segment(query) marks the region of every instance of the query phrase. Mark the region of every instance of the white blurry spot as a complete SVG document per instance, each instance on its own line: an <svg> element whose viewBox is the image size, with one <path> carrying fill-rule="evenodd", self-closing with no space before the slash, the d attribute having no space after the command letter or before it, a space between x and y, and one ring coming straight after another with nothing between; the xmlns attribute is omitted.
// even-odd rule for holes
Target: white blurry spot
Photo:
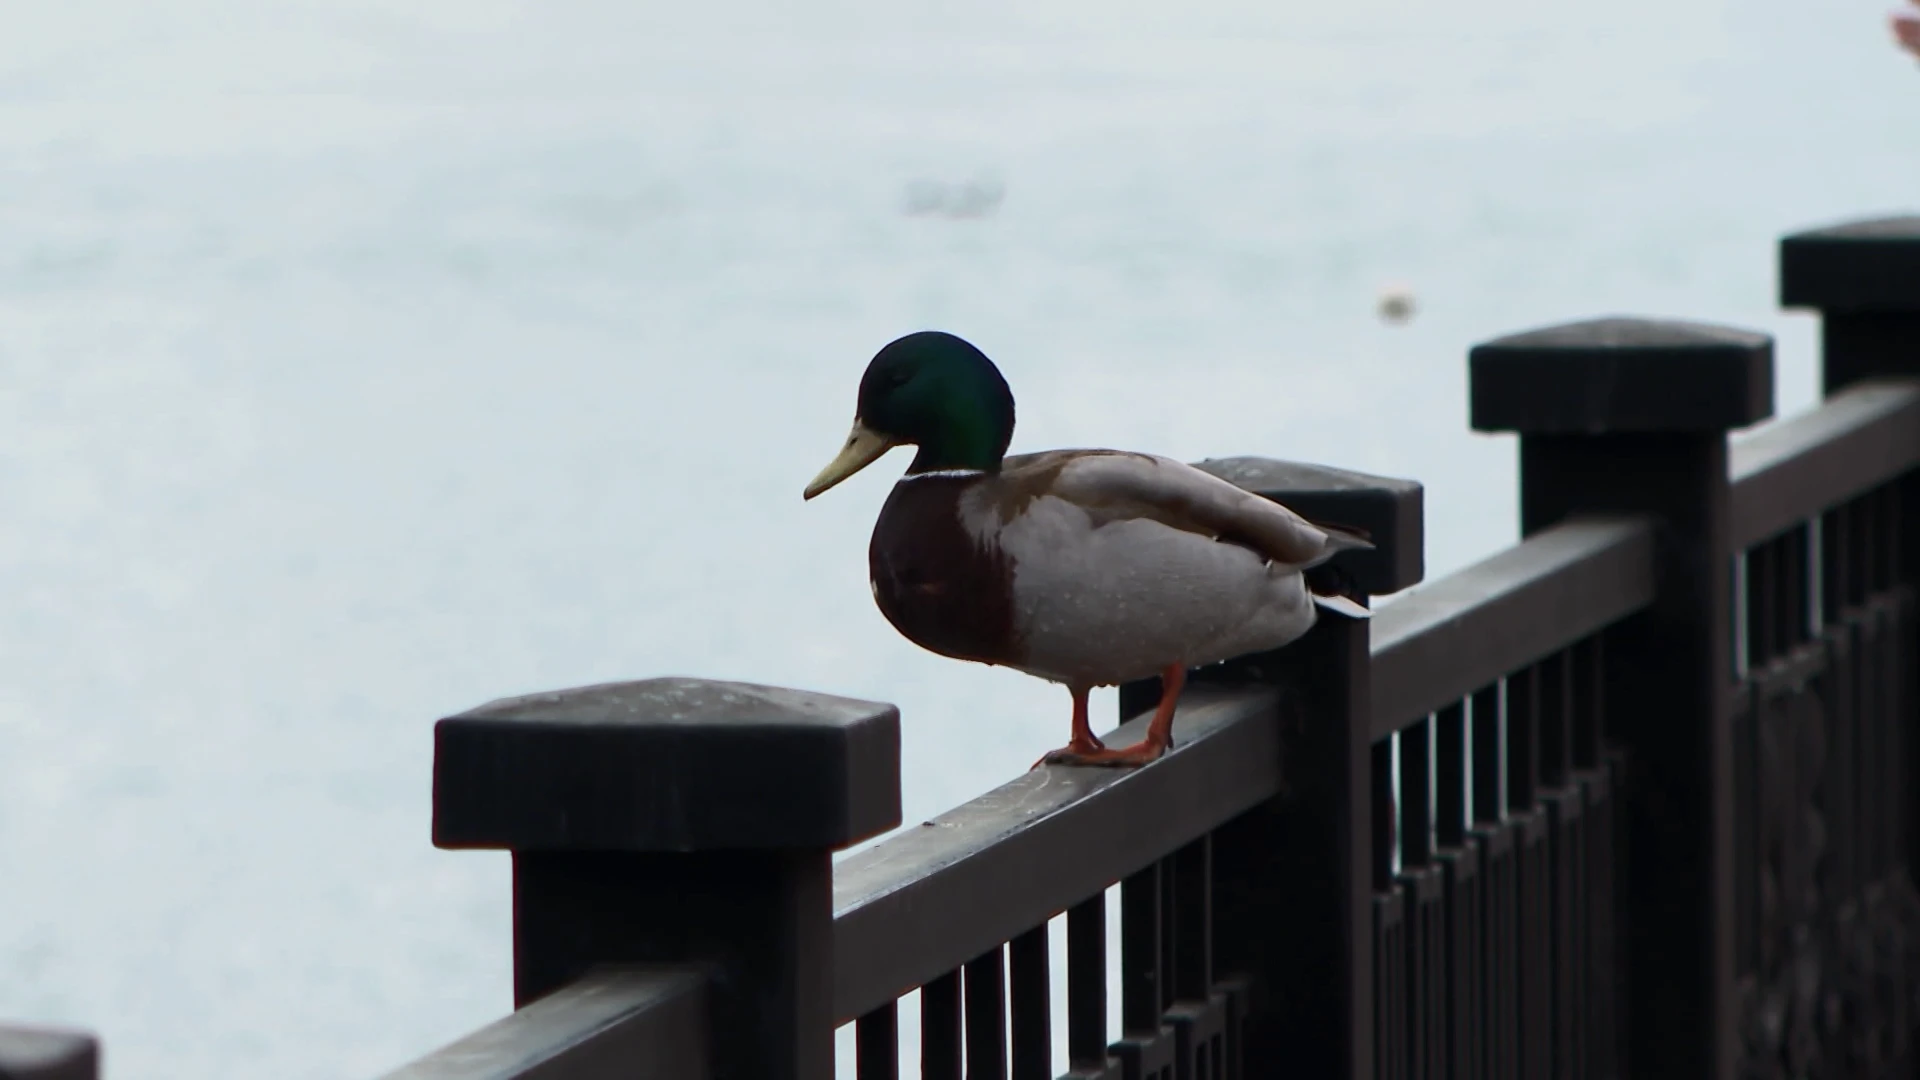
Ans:
<svg viewBox="0 0 1920 1080"><path fill-rule="evenodd" d="M911 216L937 216L952 219L978 218L988 216L997 210L1005 194L1004 184L995 177L984 177L956 183L923 179L916 179L906 186L903 202L903 211Z"/></svg>
<svg viewBox="0 0 1920 1080"><path fill-rule="evenodd" d="M1411 289L1403 285L1391 285L1381 291L1377 306L1378 314L1382 321L1392 325L1400 325L1410 321L1416 310L1416 303Z"/></svg>

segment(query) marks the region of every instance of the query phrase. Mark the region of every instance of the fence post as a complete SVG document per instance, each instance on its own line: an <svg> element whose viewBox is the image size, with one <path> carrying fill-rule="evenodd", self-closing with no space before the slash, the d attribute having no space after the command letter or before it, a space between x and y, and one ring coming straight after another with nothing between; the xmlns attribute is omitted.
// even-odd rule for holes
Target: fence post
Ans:
<svg viewBox="0 0 1920 1080"><path fill-rule="evenodd" d="M1914 925L1920 906L1915 900L1914 873L1920 866L1920 661L1920 471L1913 471L1881 491L1829 509L1817 525L1825 634L1840 642L1845 682L1863 678L1863 670L1878 671L1879 715L1850 716L1895 764L1880 773L1891 806L1861 806L1859 824L1886 837L1867 873L1875 879L1863 891L1863 914L1880 977L1872 1017L1859 1019L1859 1026L1892 1028L1891 1054L1910 1053L1917 1006ZM1920 215L1861 221L1789 235L1780 244L1782 306L1817 309L1821 318L1823 387L1829 395L1859 380L1893 376L1920 377ZM1888 578L1869 587L1865 550L1892 544L1882 571ZM1893 593L1893 601L1875 604L1879 628L1868 634L1875 617L1854 607L1869 592ZM1877 788L1861 784L1861 796Z"/></svg>
<svg viewBox="0 0 1920 1080"><path fill-rule="evenodd" d="M73 1030L0 1024L0 1080L98 1080L100 1054L97 1038L87 1033Z"/></svg>
<svg viewBox="0 0 1920 1080"><path fill-rule="evenodd" d="M1287 688L1282 747L1285 793L1216 831L1213 838L1215 967L1224 975L1249 976L1254 991L1239 1024L1245 1076L1295 1075L1344 1080L1370 1080L1374 1075L1377 890L1383 888L1373 856L1376 849L1368 622L1327 616L1303 638L1279 651L1200 670L1195 681L1260 680ZM1331 564L1364 594L1388 594L1418 583L1423 573L1422 489L1417 483L1322 467L1243 457L1204 461L1198 466L1251 491L1282 502L1308 518L1357 526L1372 534L1375 551L1347 553ZM1152 686L1122 689L1122 714L1152 700Z"/></svg>
<svg viewBox="0 0 1920 1080"><path fill-rule="evenodd" d="M436 724L433 831L436 847L508 849L513 857L515 1004L521 1007L603 963L695 964L711 974L711 1057L714 1080L826 1080L833 1075L831 852L897 826L900 816L898 712L892 706L779 688L675 677L538 694L492 703Z"/></svg>
<svg viewBox="0 0 1920 1080"><path fill-rule="evenodd" d="M1783 307L1818 309L1821 315L1823 392L1831 394L1858 380L1879 376L1920 375L1920 215L1859 221L1790 235L1780 242L1780 298Z"/></svg>
<svg viewBox="0 0 1920 1080"><path fill-rule="evenodd" d="M1546 328L1477 345L1470 355L1472 425L1476 430L1519 433L1521 532L1530 535L1577 512L1642 512L1658 520L1658 596L1652 607L1615 627L1605 645L1606 734L1628 752L1625 941L1631 991L1626 997L1627 1076L1731 1080L1737 1061L1733 954L1734 904L1731 712L1735 703L1727 432L1772 415L1772 341L1764 335L1692 323L1608 318Z"/></svg>

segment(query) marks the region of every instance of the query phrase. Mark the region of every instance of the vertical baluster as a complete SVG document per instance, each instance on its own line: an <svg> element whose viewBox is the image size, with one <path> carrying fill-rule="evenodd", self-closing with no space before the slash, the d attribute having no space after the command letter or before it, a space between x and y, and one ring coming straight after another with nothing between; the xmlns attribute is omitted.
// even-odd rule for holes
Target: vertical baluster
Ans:
<svg viewBox="0 0 1920 1080"><path fill-rule="evenodd" d="M1808 624L1807 640L1817 640L1830 622L1826 596L1827 581L1824 548L1826 541L1826 515L1818 515L1803 524L1806 539L1807 611Z"/></svg>
<svg viewBox="0 0 1920 1080"><path fill-rule="evenodd" d="M1602 634L1595 634L1584 639L1573 647L1569 663L1572 724L1570 738L1571 767L1580 771L1599 766L1603 736L1604 714L1602 694L1604 663Z"/></svg>
<svg viewBox="0 0 1920 1080"><path fill-rule="evenodd" d="M1097 895L1069 909L1067 919L1068 1007L1067 1011L1069 1063L1072 1069L1100 1076L1108 1067L1106 924L1106 902L1104 894Z"/></svg>
<svg viewBox="0 0 1920 1080"><path fill-rule="evenodd" d="M1373 1015L1376 1050L1376 1080L1407 1080L1409 1060L1406 1052L1405 919L1400 896L1394 892L1373 894L1373 930L1375 957Z"/></svg>
<svg viewBox="0 0 1920 1080"><path fill-rule="evenodd" d="M1467 798L1466 716L1464 703L1456 702L1442 708L1434 717L1434 825L1436 846L1441 849L1460 848L1465 841L1469 817Z"/></svg>
<svg viewBox="0 0 1920 1080"><path fill-rule="evenodd" d="M1771 649L1770 660L1782 659L1791 651L1793 640L1791 633L1792 612L1791 581L1791 547L1790 532L1778 535L1762 544L1768 553L1766 569L1769 579L1767 583L1768 609L1764 614L1769 620L1766 633Z"/></svg>
<svg viewBox="0 0 1920 1080"><path fill-rule="evenodd" d="M1507 676L1505 699L1507 766L1507 800L1509 808L1516 813L1530 810L1534 805L1539 776L1538 691L1538 671L1532 667Z"/></svg>
<svg viewBox="0 0 1920 1080"><path fill-rule="evenodd" d="M1605 690L1605 643L1603 634L1596 634L1573 646L1569 661L1572 761L1581 791L1585 850L1577 888L1583 921L1582 985L1579 999L1584 1022L1581 1050L1587 1076L1610 1080L1617 1075L1618 1041L1615 1019L1619 977L1614 930L1616 916L1614 835L1618 800L1604 767Z"/></svg>
<svg viewBox="0 0 1920 1080"><path fill-rule="evenodd" d="M1504 719L1501 714L1499 686L1478 690L1470 699L1473 748L1472 802L1474 819L1483 854L1482 888L1485 1022L1481 1041L1487 1056L1488 1076L1496 1080L1513 1080L1518 1074L1519 1036L1515 910L1514 830L1506 821L1505 771L1503 767Z"/></svg>
<svg viewBox="0 0 1920 1080"><path fill-rule="evenodd" d="M1394 794L1394 744L1390 738L1371 744L1371 812L1373 836L1371 847L1374 953L1374 1034L1376 1075L1383 1080L1400 1080L1406 1075L1405 1006L1403 987L1405 957L1403 947L1405 921L1393 881L1396 842L1399 826Z"/></svg>
<svg viewBox="0 0 1920 1080"><path fill-rule="evenodd" d="M1159 895L1157 910L1159 921L1158 941L1159 948L1155 982L1158 998L1158 1013L1163 1024L1166 1010L1172 1005L1176 991L1175 983L1176 957L1179 946L1178 925L1180 918L1176 893L1176 868L1173 857L1160 860L1157 876Z"/></svg>
<svg viewBox="0 0 1920 1080"><path fill-rule="evenodd" d="M1896 547L1899 511L1896 482L1882 483L1866 496L1873 515L1874 546L1871 580L1874 592L1884 592L1892 588L1896 582L1896 567L1902 559Z"/></svg>
<svg viewBox="0 0 1920 1080"><path fill-rule="evenodd" d="M964 967L966 1072L968 1080L1007 1080L1007 1041L1004 949L997 947L967 963Z"/></svg>
<svg viewBox="0 0 1920 1080"><path fill-rule="evenodd" d="M1773 633L1778 621L1772 606L1775 593L1774 547L1771 542L1763 542L1747 550L1745 557L1746 572L1747 612L1747 670L1755 674L1775 656Z"/></svg>
<svg viewBox="0 0 1920 1080"><path fill-rule="evenodd" d="M1874 576L1877 548L1876 524L1874 510L1869 498L1861 496L1849 501L1853 519L1852 537L1853 591L1850 602L1862 606L1877 587Z"/></svg>
<svg viewBox="0 0 1920 1080"><path fill-rule="evenodd" d="M1785 584L1790 610L1787 628L1788 642L1796 647L1808 640L1812 632L1813 616L1811 610L1815 587L1810 565L1811 526L1803 523L1789 532L1787 546L1788 580Z"/></svg>
<svg viewBox="0 0 1920 1080"><path fill-rule="evenodd" d="M1503 735L1499 701L1500 689L1494 685L1478 691L1470 697L1471 707L1473 754L1472 820L1485 824L1498 824L1503 818L1506 805L1502 756Z"/></svg>
<svg viewBox="0 0 1920 1080"><path fill-rule="evenodd" d="M1050 1016L1051 994L1048 927L1043 923L1013 939L1008 949L1011 1044L1011 1080L1048 1080L1053 1076L1051 1059L1052 1047Z"/></svg>
<svg viewBox="0 0 1920 1080"><path fill-rule="evenodd" d="M1788 655L1804 638L1804 611L1805 575L1803 542L1805 535L1803 527L1788 530L1772 542L1776 548L1775 572L1777 577L1775 588L1776 595L1774 639L1780 655Z"/></svg>
<svg viewBox="0 0 1920 1080"><path fill-rule="evenodd" d="M1171 1030L1163 1027L1163 1015L1170 973L1163 969L1165 926L1162 910L1164 863L1157 862L1123 880L1121 887L1121 973L1123 1037L1113 1047L1126 1064L1127 1075L1142 1080L1171 1080L1175 1043Z"/></svg>
<svg viewBox="0 0 1920 1080"><path fill-rule="evenodd" d="M891 1001L860 1017L856 1023L856 1080L899 1080L899 1055L897 1033L898 1001Z"/></svg>
<svg viewBox="0 0 1920 1080"><path fill-rule="evenodd" d="M1427 867L1431 864L1433 848L1432 764L1429 719L1423 719L1403 730L1399 735L1400 761L1401 866L1406 869Z"/></svg>
<svg viewBox="0 0 1920 1080"><path fill-rule="evenodd" d="M1584 951L1587 934L1585 873L1587 822L1584 810L1584 797L1573 773L1576 717L1575 693L1577 647L1570 647L1539 664L1539 723L1542 800L1549 814L1551 832L1550 915L1550 964L1552 992L1552 1066L1555 1076L1568 1080L1585 1076L1588 1064L1585 1037L1587 1010Z"/></svg>
<svg viewBox="0 0 1920 1080"><path fill-rule="evenodd" d="M1174 907L1178 914L1172 985L1172 997L1185 1000L1205 1000L1211 991L1213 982L1211 896L1212 880L1211 837L1204 837L1185 846L1173 858L1170 879L1173 884Z"/></svg>
<svg viewBox="0 0 1920 1080"><path fill-rule="evenodd" d="M1550 915L1547 871L1550 853L1546 812L1539 806L1539 671L1534 667L1507 676L1505 700L1509 813L1515 825L1517 894L1516 910L1521 1076L1527 1080L1546 1080L1551 1060Z"/></svg>
<svg viewBox="0 0 1920 1080"><path fill-rule="evenodd" d="M1792 548L1790 530L1767 540L1764 545L1769 551L1768 565L1770 598L1770 609L1767 613L1771 620L1767 630L1772 648L1772 659L1780 659L1790 653L1794 642L1791 629L1793 601L1791 587L1792 575Z"/></svg>
<svg viewBox="0 0 1920 1080"><path fill-rule="evenodd" d="M1539 786L1547 789L1563 787L1568 781L1572 765L1572 734L1573 712L1571 704L1570 652L1564 651L1546 658L1535 667L1537 720Z"/></svg>
<svg viewBox="0 0 1920 1080"><path fill-rule="evenodd" d="M1161 993L1159 968L1161 929L1159 914L1160 867L1157 863L1124 879L1121 887L1122 951L1122 1027L1125 1034L1149 1036L1158 1030L1161 1008Z"/></svg>
<svg viewBox="0 0 1920 1080"><path fill-rule="evenodd" d="M1468 832L1467 732L1465 703L1455 703L1442 708L1434 717L1436 859L1444 872L1447 897L1447 924L1445 958L1447 1076L1461 1080L1486 1076L1479 1037L1485 1007L1481 977L1482 969L1479 848Z"/></svg>
<svg viewBox="0 0 1920 1080"><path fill-rule="evenodd" d="M1371 752L1372 852L1372 886L1375 893L1391 890L1398 825L1393 788L1393 747L1390 739L1373 744Z"/></svg>
<svg viewBox="0 0 1920 1080"><path fill-rule="evenodd" d="M921 1080L962 1080L962 1010L961 973L956 969L926 984L921 988Z"/></svg>
<svg viewBox="0 0 1920 1080"><path fill-rule="evenodd" d="M1404 729L1399 736L1402 875L1401 896L1407 912L1407 981L1409 1005L1407 1024L1413 1078L1446 1077L1446 999L1449 987L1445 980L1446 900L1444 872L1435 862L1434 828L1432 719L1427 717Z"/></svg>
<svg viewBox="0 0 1920 1080"><path fill-rule="evenodd" d="M1844 504L1823 514L1820 523L1822 621L1824 626L1831 627L1839 623L1841 610L1847 605L1847 594L1850 584L1847 578L1848 560L1846 556L1851 540L1848 528L1848 518Z"/></svg>

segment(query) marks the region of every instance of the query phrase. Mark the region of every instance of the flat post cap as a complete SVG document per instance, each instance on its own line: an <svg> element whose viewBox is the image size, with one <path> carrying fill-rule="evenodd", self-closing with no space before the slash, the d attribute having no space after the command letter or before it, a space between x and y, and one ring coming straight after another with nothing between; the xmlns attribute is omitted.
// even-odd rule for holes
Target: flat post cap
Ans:
<svg viewBox="0 0 1920 1080"><path fill-rule="evenodd" d="M1705 323L1625 317L1610 317L1557 325L1502 337L1473 347L1469 356L1471 425L1475 430L1529 434L1579 434L1724 431L1749 426L1773 415L1773 341L1768 335Z"/></svg>
<svg viewBox="0 0 1920 1080"><path fill-rule="evenodd" d="M673 677L598 685L500 700L440 721L435 726L433 835L437 847L525 850L677 851L841 848L900 824L899 712L891 705L764 685Z"/></svg>
<svg viewBox="0 0 1920 1080"><path fill-rule="evenodd" d="M97 1080L99 1073L99 1044L97 1038L86 1032L61 1028L0 1024L0 1077L4 1080Z"/></svg>
<svg viewBox="0 0 1920 1080"><path fill-rule="evenodd" d="M1790 308L1813 308L1838 313L1893 312L1920 313L1920 216L1898 216L1856 221L1792 234L1783 238L1780 245L1780 277L1781 305Z"/></svg>

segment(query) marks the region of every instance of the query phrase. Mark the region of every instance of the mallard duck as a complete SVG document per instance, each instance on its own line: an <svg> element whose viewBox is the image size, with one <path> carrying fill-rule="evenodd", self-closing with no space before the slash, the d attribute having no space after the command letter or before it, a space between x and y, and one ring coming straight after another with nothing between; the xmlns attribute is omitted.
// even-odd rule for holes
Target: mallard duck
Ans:
<svg viewBox="0 0 1920 1080"><path fill-rule="evenodd" d="M1372 546L1360 531L1311 522L1287 508L1181 462L1144 453L1098 449L1057 450L1007 457L1015 420L1014 398L1000 371L979 349L953 334L930 331L901 336L874 355L860 383L856 415L843 449L803 491L810 501L902 444L919 449L879 513L869 548L871 588L883 616L910 641L941 655L1014 669L1067 686L1072 698L1071 741L1035 764L1135 767L1157 759L1170 747L1173 713L1189 668L1281 647L1308 631L1320 607L1363 618L1368 609L1334 590L1311 588L1303 572L1342 550ZM1109 749L1089 730L1088 697L1091 688L1157 676L1162 679L1162 696L1142 742Z"/></svg>

